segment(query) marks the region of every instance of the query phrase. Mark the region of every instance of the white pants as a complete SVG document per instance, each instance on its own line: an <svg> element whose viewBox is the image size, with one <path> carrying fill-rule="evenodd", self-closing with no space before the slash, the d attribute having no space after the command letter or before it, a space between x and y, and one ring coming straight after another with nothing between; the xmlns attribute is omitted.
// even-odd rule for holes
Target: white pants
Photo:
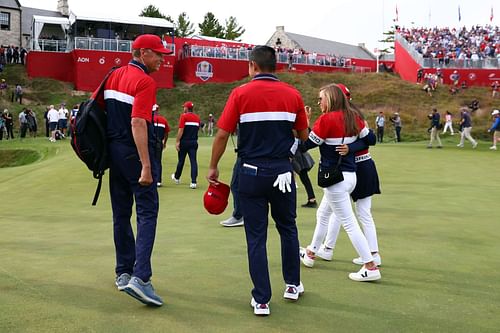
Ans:
<svg viewBox="0 0 500 333"><path fill-rule="evenodd" d="M355 208L357 216L361 224L363 231L368 243L371 253L378 252L378 242L376 228L371 211L371 206L372 196L361 199L358 199L355 203ZM328 248L335 248L336 243L339 233L341 224L333 213L329 221L328 231L324 243Z"/></svg>
<svg viewBox="0 0 500 333"><path fill-rule="evenodd" d="M466 138L474 145L478 144L477 143L472 137L470 133L471 133L471 131L472 127L466 127L468 128L463 128L461 135L460 145L463 145L464 143L464 139Z"/></svg>
<svg viewBox="0 0 500 333"><path fill-rule="evenodd" d="M317 222L312 241L309 247L313 252L317 252L327 234L330 217L334 214L338 223L344 227L356 251L357 251L363 262L367 263L373 261L373 258L366 238L362 232L353 211L351 203L350 194L354 189L356 184L356 176L355 172L343 172L344 181L324 189L324 195L317 211Z"/></svg>
<svg viewBox="0 0 500 333"><path fill-rule="evenodd" d="M452 121L446 121L444 128L442 133L444 134L447 132L447 128L448 130L449 128L451 133L453 136L454 132L452 125Z"/></svg>
<svg viewBox="0 0 500 333"><path fill-rule="evenodd" d="M493 133L493 146L497 147L496 146L497 142L500 141L500 131L495 130Z"/></svg>

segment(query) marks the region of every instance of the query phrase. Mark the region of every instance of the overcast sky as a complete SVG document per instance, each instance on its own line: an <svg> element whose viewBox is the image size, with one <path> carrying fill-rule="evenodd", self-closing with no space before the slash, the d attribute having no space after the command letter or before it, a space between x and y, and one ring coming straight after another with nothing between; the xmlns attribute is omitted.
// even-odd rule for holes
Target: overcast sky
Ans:
<svg viewBox="0 0 500 333"><path fill-rule="evenodd" d="M434 26L445 27L470 26L474 24L488 25L492 6L494 13L493 25L498 25L500 17L500 7L498 0L448 0L444 1L426 0L405 0L401 1L383 0L363 0L351 1L345 0L315 1L280 1L258 0L249 1L227 0L188 0L180 1L148 0L131 1L117 0L69 0L69 8L76 13L80 12L119 17L138 15L144 7L152 4L159 8L163 14L172 16L175 21L180 12L186 12L198 33L198 26L207 12L211 11L223 26L227 18L234 16L240 25L247 29L241 41L254 44L264 44L273 34L277 26L285 26L284 31L356 45L363 42L372 52L375 47L384 48L378 41L383 38L382 33L392 26L396 17L396 5L399 13L399 25L407 27ZM56 10L58 0L19 0L23 6ZM458 9L460 5L461 21L458 20Z"/></svg>

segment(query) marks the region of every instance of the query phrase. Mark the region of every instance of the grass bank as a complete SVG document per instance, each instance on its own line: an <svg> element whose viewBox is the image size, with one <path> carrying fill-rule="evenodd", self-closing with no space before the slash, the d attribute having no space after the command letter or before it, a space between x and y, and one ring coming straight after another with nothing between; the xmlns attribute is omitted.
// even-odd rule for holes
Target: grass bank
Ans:
<svg viewBox="0 0 500 333"><path fill-rule="evenodd" d="M165 305L157 309L148 308L117 290L114 285L114 252L109 194L105 183L97 207L90 206L96 183L87 169L75 156L67 141L51 143L44 139L25 141L35 150L51 149L52 155L33 164L0 170L2 197L0 201L0 258L0 332L253 332L257 331L276 332L374 332L497 332L500 324L497 313L500 303L497 294L500 284L491 260L500 252L497 232L499 187L494 185L500 159L498 152L489 151L483 141L477 150L457 148L455 138L445 138L445 149L425 149L426 142L378 145L371 149L380 174L383 193L373 199L373 212L378 230L381 254L383 258L382 281L375 283L355 283L346 276L359 268L350 261L357 255L344 232L340 235L333 262L317 262L313 269L302 269L301 278L307 291L296 304L282 300L283 285L281 270L279 239L272 221L269 226L268 245L269 264L273 291L270 318L254 317L249 305L251 284L248 272L244 232L243 228L223 228L217 223L230 215L230 208L221 216L210 216L203 210L202 199L212 138L202 137L199 150L200 188L189 190L188 169L184 171L180 186L168 182L176 162L176 154L170 141L164 156L164 187L160 188L160 214L153 260L153 281L157 291L165 300ZM315 223L315 209L299 208L297 220L301 245L307 245L311 239ZM220 165L221 180L230 181L234 155L229 148ZM299 183L298 204L306 201L305 189ZM317 197L322 198L321 189L315 187ZM310 173L315 178L316 166Z"/></svg>

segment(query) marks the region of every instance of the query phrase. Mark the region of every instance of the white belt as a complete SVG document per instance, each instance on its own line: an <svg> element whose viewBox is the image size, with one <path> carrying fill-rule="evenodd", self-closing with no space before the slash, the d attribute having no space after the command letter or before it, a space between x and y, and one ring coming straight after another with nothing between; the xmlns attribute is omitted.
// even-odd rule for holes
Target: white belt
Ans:
<svg viewBox="0 0 500 333"><path fill-rule="evenodd" d="M368 153L365 154L357 156L355 156L355 163L357 163L371 159L371 155Z"/></svg>

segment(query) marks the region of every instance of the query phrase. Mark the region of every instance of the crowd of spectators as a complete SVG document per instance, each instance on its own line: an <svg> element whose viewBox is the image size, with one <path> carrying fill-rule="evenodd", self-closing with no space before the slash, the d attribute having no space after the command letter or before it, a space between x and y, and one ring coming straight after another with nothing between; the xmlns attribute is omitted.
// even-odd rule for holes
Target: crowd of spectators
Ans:
<svg viewBox="0 0 500 333"><path fill-rule="evenodd" d="M28 52L25 47L20 47L12 45L8 46L0 45L0 72L2 71L4 66L8 64L15 64L19 63L24 65L25 63L26 56Z"/></svg>
<svg viewBox="0 0 500 333"><path fill-rule="evenodd" d="M467 67L479 65L482 60L487 59L496 60L500 59L500 31L498 26L493 26L489 25L483 26L477 25L468 30L466 27L460 29L450 28L399 28L397 31L413 48L425 58L436 59L439 66L447 66L450 62Z"/></svg>
<svg viewBox="0 0 500 333"><path fill-rule="evenodd" d="M301 64L325 66L343 67L347 67L351 65L351 59L342 56L331 54L318 54L315 52L308 52L302 49L288 49L277 46L275 47L278 63L287 63L289 68L292 69L294 64ZM192 45L185 43L182 49L182 57L199 57L218 58L240 60L248 60L248 56L253 47L252 45L243 45L239 47L228 46L223 43L220 45L210 46Z"/></svg>
<svg viewBox="0 0 500 333"><path fill-rule="evenodd" d="M346 67L351 64L351 60L342 56L331 54L319 54L315 52L307 52L302 49L288 49L277 46L275 47L278 62L284 63L288 63L289 70L293 68L293 64L299 64L318 65L323 66Z"/></svg>

